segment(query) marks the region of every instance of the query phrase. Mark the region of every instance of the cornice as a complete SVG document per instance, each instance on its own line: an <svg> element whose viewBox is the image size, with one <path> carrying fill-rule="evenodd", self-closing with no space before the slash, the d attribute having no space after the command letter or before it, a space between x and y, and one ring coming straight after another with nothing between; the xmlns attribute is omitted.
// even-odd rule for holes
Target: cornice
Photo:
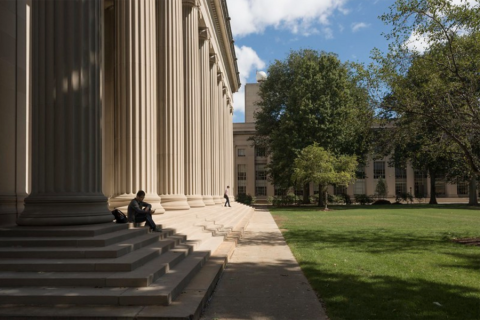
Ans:
<svg viewBox="0 0 480 320"><path fill-rule="evenodd" d="M182 0L182 4L185 6L198 7L196 8L200 7L200 3L199 0Z"/></svg>

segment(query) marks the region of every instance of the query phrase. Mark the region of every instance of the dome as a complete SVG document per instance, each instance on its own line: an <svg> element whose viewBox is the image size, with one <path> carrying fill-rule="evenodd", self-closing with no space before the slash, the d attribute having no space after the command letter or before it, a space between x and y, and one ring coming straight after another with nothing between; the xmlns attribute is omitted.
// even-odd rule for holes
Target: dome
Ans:
<svg viewBox="0 0 480 320"><path fill-rule="evenodd" d="M262 82L266 80L267 78L267 74L263 71L258 71L256 74L256 78L257 82Z"/></svg>

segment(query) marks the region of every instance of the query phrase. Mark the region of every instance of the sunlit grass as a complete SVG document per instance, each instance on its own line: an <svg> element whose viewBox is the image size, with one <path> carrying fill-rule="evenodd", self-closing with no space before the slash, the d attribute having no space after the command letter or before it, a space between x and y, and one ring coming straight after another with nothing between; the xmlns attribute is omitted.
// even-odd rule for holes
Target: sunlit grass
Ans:
<svg viewBox="0 0 480 320"><path fill-rule="evenodd" d="M428 206L424 205L392 206L344 206L332 207L333 211L322 212L315 208L277 208L271 210L297 260L314 289L322 299L328 315L332 320L341 319L480 319L480 247L463 245L452 242L451 238L480 237L480 209L459 205Z"/></svg>

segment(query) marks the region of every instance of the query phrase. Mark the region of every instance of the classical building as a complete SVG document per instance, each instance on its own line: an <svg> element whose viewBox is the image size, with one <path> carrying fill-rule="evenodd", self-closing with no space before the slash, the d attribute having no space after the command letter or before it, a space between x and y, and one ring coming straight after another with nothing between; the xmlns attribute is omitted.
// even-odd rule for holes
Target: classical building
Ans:
<svg viewBox="0 0 480 320"><path fill-rule="evenodd" d="M146 201L152 203L159 213L171 210L183 210L222 203L225 184L233 185L233 143L232 130L233 94L240 86L226 0L0 0L0 68L1 72L0 163L0 220L2 224L37 225L72 225L101 223L113 220L109 209L125 206L139 189L147 191Z"/></svg>
<svg viewBox="0 0 480 320"><path fill-rule="evenodd" d="M257 76L258 83L250 83L245 85L245 123L233 123L236 185L234 191L236 196L241 193L248 194L256 197L257 202L264 203L276 195L274 185L268 180L265 167L268 161L264 148L255 148L249 138L255 135L255 121L254 114L257 109L256 103L259 98L258 94L261 82L267 76L263 73ZM430 195L430 179L426 172L417 171L409 166L405 169L390 167L388 163L388 158L373 160L369 158L367 165L358 168L356 181L347 187L329 187L329 194L337 194L346 193L352 197L356 194L374 195L377 183L380 178L386 181L388 189L388 198L394 200L396 194L408 192L416 197L422 195L427 199ZM468 182L456 184L446 183L444 177L438 176L436 180L436 191L439 201L459 201L464 202L468 201L469 186ZM311 184L309 189L312 196L318 193L318 186ZM303 195L303 190L297 190L297 195Z"/></svg>

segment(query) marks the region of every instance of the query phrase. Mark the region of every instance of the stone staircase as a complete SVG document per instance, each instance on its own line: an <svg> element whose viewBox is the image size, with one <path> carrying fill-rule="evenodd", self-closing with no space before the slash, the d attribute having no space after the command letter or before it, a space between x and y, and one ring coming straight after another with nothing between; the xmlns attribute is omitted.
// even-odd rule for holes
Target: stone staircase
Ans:
<svg viewBox="0 0 480 320"><path fill-rule="evenodd" d="M95 225L56 227L18 227L0 228L0 319L54 318L103 319L194 319L198 318L222 271L233 251L237 240L242 234L253 212L253 208L234 202L231 209L218 206L175 212L154 216L154 220L164 229L163 233L150 233L146 227L135 227L131 224L121 224L111 223Z"/></svg>

